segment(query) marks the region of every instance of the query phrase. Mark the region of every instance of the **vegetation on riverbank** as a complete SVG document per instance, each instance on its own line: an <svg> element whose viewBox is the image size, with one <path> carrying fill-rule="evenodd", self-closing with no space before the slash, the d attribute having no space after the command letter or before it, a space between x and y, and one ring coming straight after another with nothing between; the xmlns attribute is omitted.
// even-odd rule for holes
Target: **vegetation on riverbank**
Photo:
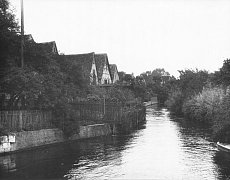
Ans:
<svg viewBox="0 0 230 180"><path fill-rule="evenodd" d="M176 88L175 88L170 92L168 100L167 99L166 104L170 109L173 113L183 115L190 121L202 123L207 126L212 127L213 131L213 139L216 141L221 141L230 143L230 109L230 94L229 89L230 81L229 83L230 75L230 60L226 59L224 62L222 68L214 73L209 73L206 71L198 71L188 70L180 72L180 76L176 84Z"/></svg>

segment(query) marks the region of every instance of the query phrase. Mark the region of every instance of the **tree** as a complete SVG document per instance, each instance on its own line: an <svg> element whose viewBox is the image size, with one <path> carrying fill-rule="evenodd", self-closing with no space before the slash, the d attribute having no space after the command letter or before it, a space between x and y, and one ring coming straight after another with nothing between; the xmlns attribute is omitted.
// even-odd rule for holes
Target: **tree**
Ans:
<svg viewBox="0 0 230 180"><path fill-rule="evenodd" d="M208 72L204 70L197 70L199 69L194 70L196 71L187 69L188 70L183 70L178 72L180 73L179 80L179 87L181 90L183 94L184 98L188 98L202 91L203 87L206 85L209 78L209 74Z"/></svg>
<svg viewBox="0 0 230 180"><path fill-rule="evenodd" d="M2 87L0 91L3 94L8 94L10 98L7 102L7 108L16 108L20 103L22 108L50 108L55 107L58 103L63 105L73 101L84 94L85 91L83 89L87 88L85 84L81 73L78 66L74 65L72 61L68 61L62 56L57 55L47 54L35 48L30 48L30 50L25 51L25 65L24 69L16 67L9 68L8 73L1 79L1 83ZM2 97L3 101L7 98Z"/></svg>
<svg viewBox="0 0 230 180"><path fill-rule="evenodd" d="M196 95L201 92L206 85L209 79L209 74L208 72L204 70L200 70L196 69L195 71L193 70L188 70L190 69L186 70L179 71L180 75L178 80L173 80L172 83L172 88L171 88L167 102L168 107L173 111L178 114L182 114L182 110L183 104L195 95Z"/></svg>
<svg viewBox="0 0 230 180"><path fill-rule="evenodd" d="M169 91L168 88L168 82L169 82L171 78L169 73L164 70L164 68L157 68L152 71L146 71L146 72L141 74L141 75L144 79L146 83L147 92L149 96L157 95L159 103L164 104L168 96Z"/></svg>
<svg viewBox="0 0 230 180"><path fill-rule="evenodd" d="M224 85L226 87L230 85L230 59L226 59L225 61L224 59L223 65L220 69L220 70L215 72L213 75L213 76L212 80L214 84L220 85Z"/></svg>
<svg viewBox="0 0 230 180"><path fill-rule="evenodd" d="M15 61L18 59L16 57L18 56L20 45L19 34L18 36L19 28L17 21L16 23L15 16L12 11L9 7L10 5L8 0L0 0L0 53L0 60L1 74L10 66L15 66L19 62Z"/></svg>

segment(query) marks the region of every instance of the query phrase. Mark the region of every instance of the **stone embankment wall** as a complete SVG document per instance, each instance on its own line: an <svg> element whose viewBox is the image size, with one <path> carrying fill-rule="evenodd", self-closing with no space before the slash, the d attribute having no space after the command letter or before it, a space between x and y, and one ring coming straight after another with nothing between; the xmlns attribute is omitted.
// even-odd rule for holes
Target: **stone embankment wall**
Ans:
<svg viewBox="0 0 230 180"><path fill-rule="evenodd" d="M1 136L0 139L0 153L13 152L40 146L57 143L64 142L70 140L74 140L94 137L107 135L112 134L112 132L109 124L94 124L96 125L80 126L80 130L79 134L76 134L70 137L65 137L62 130L58 129L46 129L34 131L25 131L14 133L12 133L7 136Z"/></svg>
<svg viewBox="0 0 230 180"><path fill-rule="evenodd" d="M33 131L23 131L14 133L10 133L4 136L0 136L0 153L7 153L19 151L32 148L46 145L51 144L64 142L72 140L76 140L80 139L89 138L100 136L104 136L119 133L125 133L129 132L134 128L145 121L145 110L137 111L127 113L122 119L122 121L118 122L99 124L90 125L84 126L79 126L79 133L75 134L70 137L65 136L62 130L56 128L54 129L45 129Z"/></svg>

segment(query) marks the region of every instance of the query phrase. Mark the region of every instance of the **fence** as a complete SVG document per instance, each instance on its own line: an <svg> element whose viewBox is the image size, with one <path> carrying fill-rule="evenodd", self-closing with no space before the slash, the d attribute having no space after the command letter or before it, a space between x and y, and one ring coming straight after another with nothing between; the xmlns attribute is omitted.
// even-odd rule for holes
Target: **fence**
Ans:
<svg viewBox="0 0 230 180"><path fill-rule="evenodd" d="M35 130L51 128L53 128L52 119L52 113L51 111L47 111L29 110L25 111L18 110L20 111L0 111L0 126L3 130L12 131L20 131L25 130L23 131Z"/></svg>
<svg viewBox="0 0 230 180"><path fill-rule="evenodd" d="M85 101L87 102L81 102L75 103L73 104L75 113L75 118L79 121L81 125L85 125L98 123L107 122L117 121L121 120L122 112L124 108L121 103L113 102L100 102L102 101L96 102L91 102Z"/></svg>
<svg viewBox="0 0 230 180"><path fill-rule="evenodd" d="M8 131L22 131L37 130L51 128L59 127L63 125L65 120L67 122L66 116L63 114L60 118L55 117L52 111L26 110L28 111L0 111L0 128L5 129ZM103 123L108 122L106 123L113 122L119 122L124 120L123 115L127 112L131 110L134 106L126 105L116 102L98 101L94 102L86 101L78 102L72 104L74 114L72 116L73 119L79 123L79 125L85 125ZM54 122L54 119L59 119L60 122Z"/></svg>

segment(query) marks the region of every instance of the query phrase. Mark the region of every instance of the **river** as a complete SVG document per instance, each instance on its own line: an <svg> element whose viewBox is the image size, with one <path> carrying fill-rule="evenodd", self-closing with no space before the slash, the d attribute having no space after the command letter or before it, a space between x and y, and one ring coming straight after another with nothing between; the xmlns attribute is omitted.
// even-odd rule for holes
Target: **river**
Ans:
<svg viewBox="0 0 230 180"><path fill-rule="evenodd" d="M0 156L0 179L94 179L188 179L226 179L230 178L230 154L219 152L210 140L210 130L196 125L189 124L181 118L173 117L167 109L152 106L147 109L146 116L146 124L128 135L123 135L103 137L50 146L34 150L26 151L10 155Z"/></svg>

